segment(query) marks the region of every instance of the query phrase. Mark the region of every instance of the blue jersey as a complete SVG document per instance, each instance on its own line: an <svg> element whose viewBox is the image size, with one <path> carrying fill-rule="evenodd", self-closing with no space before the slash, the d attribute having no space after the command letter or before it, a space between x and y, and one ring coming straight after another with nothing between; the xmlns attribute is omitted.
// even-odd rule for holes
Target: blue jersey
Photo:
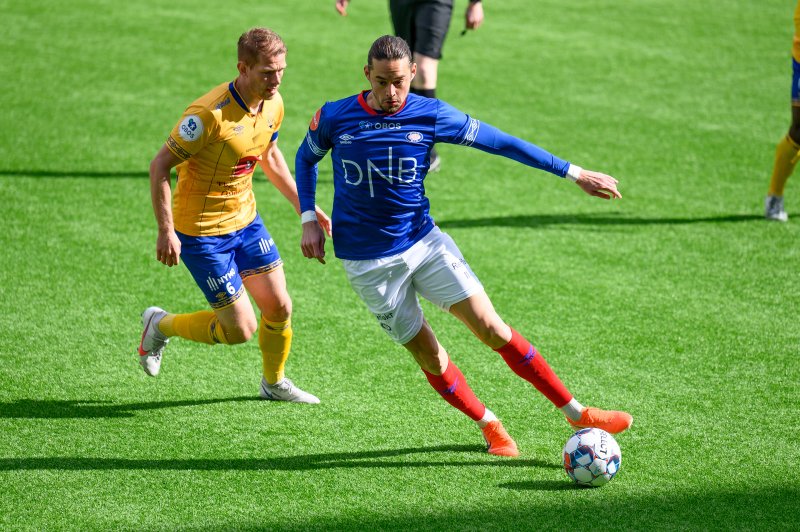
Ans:
<svg viewBox="0 0 800 532"><path fill-rule="evenodd" d="M570 164L540 148L478 121L440 100L409 94L403 106L396 113L388 114L373 110L366 102L368 90L360 94L325 104L314 116L304 141L297 152L295 172L301 212L314 211L317 164L330 150L333 164L334 198L332 216L334 250L337 258L353 260L375 259L401 253L425 236L433 227L424 185L430 162L430 151L435 143L462 144L505 156L564 177Z"/></svg>

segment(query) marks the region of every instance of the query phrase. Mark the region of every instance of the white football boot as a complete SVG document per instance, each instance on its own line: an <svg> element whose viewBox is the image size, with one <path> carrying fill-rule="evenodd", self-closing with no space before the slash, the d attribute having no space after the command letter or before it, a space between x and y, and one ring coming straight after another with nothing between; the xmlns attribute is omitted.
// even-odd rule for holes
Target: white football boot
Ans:
<svg viewBox="0 0 800 532"><path fill-rule="evenodd" d="M321 402L317 397L298 388L290 379L284 378L275 384L269 384L262 376L260 390L260 397L267 400L282 401L301 403L317 404Z"/></svg>
<svg viewBox="0 0 800 532"><path fill-rule="evenodd" d="M767 196L765 200L765 219L783 222L788 221L788 216L784 209L783 197L775 196Z"/></svg>
<svg viewBox="0 0 800 532"><path fill-rule="evenodd" d="M158 328L158 324L167 313L162 309L158 307L149 307L143 312L142 317L143 331L140 344L138 348L139 358L139 362L148 376L157 376L160 370L163 349L170 340Z"/></svg>

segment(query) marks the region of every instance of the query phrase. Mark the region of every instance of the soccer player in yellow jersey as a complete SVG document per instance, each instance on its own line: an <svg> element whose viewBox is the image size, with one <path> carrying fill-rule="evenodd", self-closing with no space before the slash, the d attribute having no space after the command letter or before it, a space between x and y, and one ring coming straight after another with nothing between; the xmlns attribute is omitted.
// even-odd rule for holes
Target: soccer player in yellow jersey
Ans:
<svg viewBox="0 0 800 532"><path fill-rule="evenodd" d="M785 222L789 219L784 207L783 197L785 185L800 158L800 1L798 1L794 15L794 23L795 29L792 54L793 73L791 93L792 119L788 134L777 144L774 167L767 196L765 202L765 217L769 220Z"/></svg>
<svg viewBox="0 0 800 532"><path fill-rule="evenodd" d="M235 80L221 84L191 104L151 163L150 172L152 202L158 226L157 259L168 267L179 264L181 257L212 308L188 314L172 314L151 306L142 315L144 329L138 351L141 364L147 374L153 376L159 374L163 350L170 338L175 336L209 344L233 344L247 342L257 330L262 359L261 397L265 399L318 404L319 398L300 389L283 375L291 344L291 300L288 294L280 255L256 208L252 180L256 164L260 165L271 182L293 205L299 215L299 205L295 183L277 143L284 112L282 99L278 91L286 66L286 47L281 38L269 29L255 28L243 33L238 42L238 75ZM170 170L177 166L177 188L172 198ZM318 208L317 213L329 233L331 220ZM261 312L260 321L256 316L245 290L252 296Z"/></svg>

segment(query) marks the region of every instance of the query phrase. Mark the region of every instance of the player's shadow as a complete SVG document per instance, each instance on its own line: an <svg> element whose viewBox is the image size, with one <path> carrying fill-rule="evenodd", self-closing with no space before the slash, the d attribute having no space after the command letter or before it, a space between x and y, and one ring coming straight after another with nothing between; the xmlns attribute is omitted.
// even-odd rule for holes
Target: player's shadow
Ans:
<svg viewBox="0 0 800 532"><path fill-rule="evenodd" d="M130 403L119 404L112 401L49 400L22 399L10 402L0 402L0 418L58 419L71 418L110 418L133 417L137 411L163 409L167 408L205 405L232 402L259 401L259 398L251 396L236 397L199 400L188 400Z"/></svg>
<svg viewBox="0 0 800 532"><path fill-rule="evenodd" d="M145 171L96 171L74 170L55 171L51 170L9 170L1 169L0 176L33 177L50 177L71 178L75 177L92 178L138 178L149 177L149 172Z"/></svg>
<svg viewBox="0 0 800 532"><path fill-rule="evenodd" d="M688 218L676 217L645 217L589 213L587 214L554 214L520 215L500 217L488 217L469 219L437 220L437 225L443 229L460 228L499 227L540 227L558 225L633 226L650 225L678 225L702 223L732 223L762 220L763 216L755 214L725 215Z"/></svg>
<svg viewBox="0 0 800 532"><path fill-rule="evenodd" d="M441 445L423 447L336 453L324 453L277 457L237 459L174 458L160 459L102 458L74 457L0 458L0 471L58 470L63 471L132 470L215 471L297 471L339 469L405 469L412 468L481 466L487 467L560 469L560 464L531 459L507 459L486 455L484 447L477 445ZM477 459L438 459L422 456L437 453L475 453Z"/></svg>

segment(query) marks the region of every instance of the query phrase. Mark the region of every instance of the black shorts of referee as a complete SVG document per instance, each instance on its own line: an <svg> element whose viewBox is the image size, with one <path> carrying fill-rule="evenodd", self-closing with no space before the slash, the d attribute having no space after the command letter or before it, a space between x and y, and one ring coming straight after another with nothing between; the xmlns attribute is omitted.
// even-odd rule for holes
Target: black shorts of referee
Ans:
<svg viewBox="0 0 800 532"><path fill-rule="evenodd" d="M443 44L450 24L453 8L453 0L390 0L390 12L396 36L403 38L409 45L412 51L435 59L441 59Z"/></svg>

